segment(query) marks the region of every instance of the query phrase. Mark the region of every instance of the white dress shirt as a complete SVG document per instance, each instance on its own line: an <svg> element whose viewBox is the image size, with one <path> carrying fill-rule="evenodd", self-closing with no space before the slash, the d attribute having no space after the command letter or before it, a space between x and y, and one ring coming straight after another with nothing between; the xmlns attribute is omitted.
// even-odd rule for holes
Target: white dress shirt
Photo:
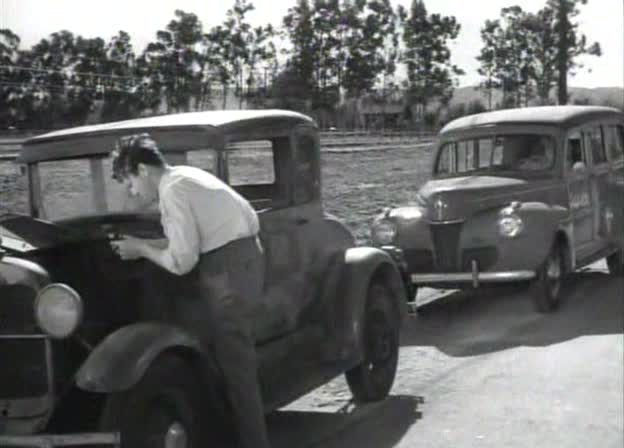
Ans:
<svg viewBox="0 0 624 448"><path fill-rule="evenodd" d="M193 269L201 254L218 248L232 241L259 234L259 222L257 214L249 202L229 186L213 175L198 168L187 166L175 166L166 171L159 184L159 206L163 229L169 242L168 246L162 253L162 265L171 272L182 275Z"/></svg>

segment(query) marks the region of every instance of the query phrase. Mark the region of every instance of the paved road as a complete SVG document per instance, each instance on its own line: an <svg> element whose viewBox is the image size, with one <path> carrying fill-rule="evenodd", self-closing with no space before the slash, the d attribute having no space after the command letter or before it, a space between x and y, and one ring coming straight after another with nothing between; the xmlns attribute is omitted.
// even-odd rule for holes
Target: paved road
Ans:
<svg viewBox="0 0 624 448"><path fill-rule="evenodd" d="M284 411L270 417L270 428L275 447L373 448L408 447L446 448L451 447L574 447L621 448L624 443L624 281L607 275L604 264L597 264L585 272L575 274L569 281L566 304L554 315L541 315L534 313L525 291L509 288L492 291L484 296L466 297L455 294L427 305L422 315L408 320L404 333L398 377L390 398L382 403L356 408L349 404L349 394L343 381L339 379L307 396Z"/></svg>

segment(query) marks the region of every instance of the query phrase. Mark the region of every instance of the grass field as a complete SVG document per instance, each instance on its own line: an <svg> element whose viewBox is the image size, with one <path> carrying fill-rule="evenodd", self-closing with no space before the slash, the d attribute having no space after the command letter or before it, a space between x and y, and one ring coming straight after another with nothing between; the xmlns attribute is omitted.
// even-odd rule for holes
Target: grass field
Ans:
<svg viewBox="0 0 624 448"><path fill-rule="evenodd" d="M417 190L429 177L431 154L430 146L416 143L394 147L379 147L372 150L350 150L343 148L339 151L322 152L323 196L326 211L338 217L352 229L360 243L365 243L368 236L368 226L372 218L381 208L391 205L405 204L413 200ZM19 167L7 161L0 161L0 213L13 212L26 213L26 185L25 178L19 175ZM68 189L80 187L80 176L69 173L59 173L57 181L67 182ZM72 206L74 202L64 201L64 206Z"/></svg>

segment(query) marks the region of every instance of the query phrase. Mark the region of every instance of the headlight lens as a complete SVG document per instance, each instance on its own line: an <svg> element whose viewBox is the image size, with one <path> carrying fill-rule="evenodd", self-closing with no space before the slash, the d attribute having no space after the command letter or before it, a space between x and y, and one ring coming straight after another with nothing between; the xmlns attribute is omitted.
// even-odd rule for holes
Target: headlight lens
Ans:
<svg viewBox="0 0 624 448"><path fill-rule="evenodd" d="M387 220L383 219L373 224L372 233L372 237L373 241L381 245L388 244L392 243L396 235L396 227L394 223Z"/></svg>
<svg viewBox="0 0 624 448"><path fill-rule="evenodd" d="M502 236L509 238L514 238L520 235L524 228L524 224L522 218L518 215L514 213L508 214L501 214L498 224L499 232Z"/></svg>
<svg viewBox="0 0 624 448"><path fill-rule="evenodd" d="M61 339L70 336L76 329L82 320L83 310L83 303L78 293L67 285L61 284L50 284L41 290L38 295L35 304L35 318L40 328L47 334L53 338Z"/></svg>

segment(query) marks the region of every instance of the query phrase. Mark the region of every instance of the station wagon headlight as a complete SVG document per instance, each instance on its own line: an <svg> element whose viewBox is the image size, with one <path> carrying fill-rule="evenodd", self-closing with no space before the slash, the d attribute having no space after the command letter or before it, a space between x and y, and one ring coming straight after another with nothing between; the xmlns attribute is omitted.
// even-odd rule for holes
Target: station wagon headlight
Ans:
<svg viewBox="0 0 624 448"><path fill-rule="evenodd" d="M502 210L499 216L498 227L500 235L504 237L510 238L514 238L518 236L523 232L524 228L524 223L521 217L515 212L517 208L512 205Z"/></svg>
<svg viewBox="0 0 624 448"><path fill-rule="evenodd" d="M74 332L81 322L83 314L83 304L79 294L67 285L56 283L44 287L39 293L35 302L35 318L40 328L49 336L56 339L62 339L68 337Z"/></svg>
<svg viewBox="0 0 624 448"><path fill-rule="evenodd" d="M372 238L374 242L383 245L392 243L397 233L396 226L393 222L385 219L383 219L374 223L372 229Z"/></svg>

